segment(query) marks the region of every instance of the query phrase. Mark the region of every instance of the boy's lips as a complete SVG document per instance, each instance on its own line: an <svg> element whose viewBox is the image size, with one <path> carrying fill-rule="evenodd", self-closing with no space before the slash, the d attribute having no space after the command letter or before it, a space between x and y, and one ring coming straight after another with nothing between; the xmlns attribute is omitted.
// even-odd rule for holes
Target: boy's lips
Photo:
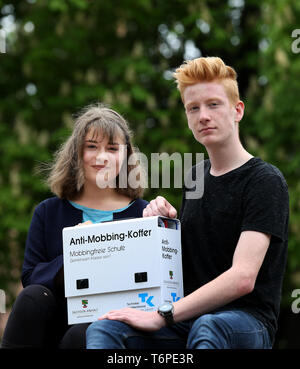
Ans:
<svg viewBox="0 0 300 369"><path fill-rule="evenodd" d="M199 131L202 132L208 132L217 128L213 127L205 127L207 128L203 128Z"/></svg>

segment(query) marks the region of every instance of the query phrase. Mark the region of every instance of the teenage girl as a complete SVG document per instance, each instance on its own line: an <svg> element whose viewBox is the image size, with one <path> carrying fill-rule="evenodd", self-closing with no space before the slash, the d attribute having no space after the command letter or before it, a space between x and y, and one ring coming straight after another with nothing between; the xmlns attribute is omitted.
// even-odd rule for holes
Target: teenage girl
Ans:
<svg viewBox="0 0 300 369"><path fill-rule="evenodd" d="M62 228L87 223L96 223L131 217L142 217L143 209L149 204L141 198L143 191L143 172L137 161L131 158L136 153L131 140L131 133L125 119L115 111L100 105L94 105L88 107L77 117L72 134L57 152L48 179L49 188L56 196L43 201L35 208L27 238L22 275L22 283L24 288L16 299L3 336L2 347L11 348L40 347L85 348L85 331L89 324L78 324L68 327L67 320L66 299L64 294ZM134 169L136 174L129 180L129 172ZM130 163L136 162L136 166L127 164L131 157Z"/></svg>

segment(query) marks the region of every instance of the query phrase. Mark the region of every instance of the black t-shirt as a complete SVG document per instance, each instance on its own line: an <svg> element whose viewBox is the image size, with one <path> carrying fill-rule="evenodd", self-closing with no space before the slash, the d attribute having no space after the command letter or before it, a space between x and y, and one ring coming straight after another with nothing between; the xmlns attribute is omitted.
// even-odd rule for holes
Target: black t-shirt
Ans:
<svg viewBox="0 0 300 369"><path fill-rule="evenodd" d="M282 282L286 263L287 251L289 207L288 192L286 181L280 171L272 165L265 162L259 158L252 158L242 166L218 177L210 175L210 160L204 160L204 192L202 197L198 199L186 199L187 188L184 190L180 218L182 226L182 245L184 286L185 296L212 280L227 270L232 266L233 255L239 239L241 232L248 230L256 231L271 235L270 245L256 280L254 291L217 310L232 309L241 309L251 313L265 324L273 341L277 326L277 322L280 306ZM192 173L196 172L196 167L192 167Z"/></svg>

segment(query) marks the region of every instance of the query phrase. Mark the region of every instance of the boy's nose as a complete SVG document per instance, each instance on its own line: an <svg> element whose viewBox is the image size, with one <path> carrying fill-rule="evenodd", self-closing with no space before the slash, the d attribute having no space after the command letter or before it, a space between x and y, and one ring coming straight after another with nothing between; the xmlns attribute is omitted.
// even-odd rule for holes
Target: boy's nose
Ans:
<svg viewBox="0 0 300 369"><path fill-rule="evenodd" d="M199 122L201 123L205 123L209 121L210 120L210 116L208 111L207 109L202 107L199 111Z"/></svg>

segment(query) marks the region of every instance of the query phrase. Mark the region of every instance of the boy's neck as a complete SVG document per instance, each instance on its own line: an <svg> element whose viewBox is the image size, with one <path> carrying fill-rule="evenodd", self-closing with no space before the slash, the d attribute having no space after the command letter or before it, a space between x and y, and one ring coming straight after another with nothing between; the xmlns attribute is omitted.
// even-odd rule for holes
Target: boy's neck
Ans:
<svg viewBox="0 0 300 369"><path fill-rule="evenodd" d="M224 147L219 147L207 148L207 150L211 165L210 173L214 176L219 176L229 172L241 166L254 156L246 151L240 142L238 143L240 144L234 145L230 148Z"/></svg>

